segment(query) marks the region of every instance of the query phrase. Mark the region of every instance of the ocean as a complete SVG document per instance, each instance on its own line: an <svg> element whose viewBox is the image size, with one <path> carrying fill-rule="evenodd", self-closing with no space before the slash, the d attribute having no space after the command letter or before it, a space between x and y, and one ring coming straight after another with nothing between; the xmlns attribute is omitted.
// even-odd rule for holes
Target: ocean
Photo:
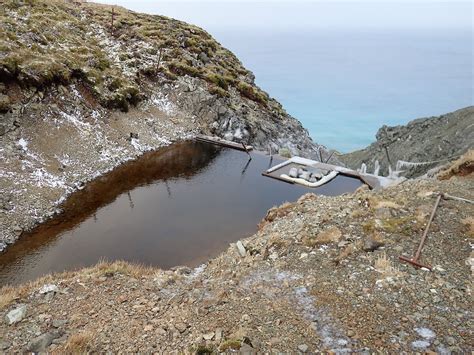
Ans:
<svg viewBox="0 0 474 355"><path fill-rule="evenodd" d="M315 141L342 152L347 152L362 148L374 141L377 130L383 125L396 125L405 124L413 119L447 113L473 104L473 59L472 32L460 30L424 31L342 30L319 29L276 32L214 29L212 33L214 37L238 56L246 67L254 72L257 84L283 104L287 112L301 121Z"/></svg>

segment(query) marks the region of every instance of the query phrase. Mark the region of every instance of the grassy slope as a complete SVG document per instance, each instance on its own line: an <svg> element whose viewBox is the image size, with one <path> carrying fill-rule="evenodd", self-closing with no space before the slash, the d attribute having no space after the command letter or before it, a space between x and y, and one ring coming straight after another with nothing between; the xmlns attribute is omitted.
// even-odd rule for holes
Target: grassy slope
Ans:
<svg viewBox="0 0 474 355"><path fill-rule="evenodd" d="M163 79L173 81L184 74L206 80L210 93L224 97L229 95L229 90L233 87L242 95L266 107L269 97L253 84L253 76L232 53L224 48L202 29L167 17L137 13L118 7L114 8L114 27L111 26L112 7L98 4L47 0L29 0L25 1L5 0L0 9L0 92L2 83L17 82L23 87L32 87L41 90L55 84L67 84L73 80L79 79L89 86L104 107L127 109L130 104L135 104L147 96L141 89L140 82L145 78L153 80ZM8 110L8 98L3 97L0 111Z"/></svg>

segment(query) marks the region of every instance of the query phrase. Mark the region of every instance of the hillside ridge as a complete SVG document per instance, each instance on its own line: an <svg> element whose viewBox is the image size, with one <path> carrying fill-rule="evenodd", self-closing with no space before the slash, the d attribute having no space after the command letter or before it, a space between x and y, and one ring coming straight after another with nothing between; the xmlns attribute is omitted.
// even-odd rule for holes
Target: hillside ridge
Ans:
<svg viewBox="0 0 474 355"><path fill-rule="evenodd" d="M398 170L401 175L411 178L428 173L433 174L452 160L457 158L474 147L474 106L470 106L443 115L425 118L419 118L411 121L407 124L390 127L385 125L380 128L376 135L376 141L364 149L338 156L347 166L357 170L363 164L367 165L368 172L374 171L377 160L380 166L380 174L387 175L389 171L389 164L393 170Z"/></svg>

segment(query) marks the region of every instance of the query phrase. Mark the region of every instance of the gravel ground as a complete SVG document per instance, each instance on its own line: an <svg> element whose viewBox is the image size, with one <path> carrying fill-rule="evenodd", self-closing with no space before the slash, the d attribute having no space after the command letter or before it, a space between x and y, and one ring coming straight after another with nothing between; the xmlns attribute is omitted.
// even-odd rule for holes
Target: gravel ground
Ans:
<svg viewBox="0 0 474 355"><path fill-rule="evenodd" d="M431 180L409 181L379 192L360 189L354 194L332 197L305 195L299 201L271 209L254 236L233 244L220 256L193 270L183 267L165 271L123 263L101 264L89 269L47 277L17 288L3 288L1 295L0 349L7 352L34 351L117 351L168 352L174 350L204 353L212 351L273 351L312 352L317 350L356 351L468 353L474 350L472 327L472 268L474 264L473 244L473 205L451 200L441 200L421 261L432 266L434 270L416 269L398 260L399 255L410 255L417 246L439 191L474 200L474 180L472 174L443 181Z"/></svg>

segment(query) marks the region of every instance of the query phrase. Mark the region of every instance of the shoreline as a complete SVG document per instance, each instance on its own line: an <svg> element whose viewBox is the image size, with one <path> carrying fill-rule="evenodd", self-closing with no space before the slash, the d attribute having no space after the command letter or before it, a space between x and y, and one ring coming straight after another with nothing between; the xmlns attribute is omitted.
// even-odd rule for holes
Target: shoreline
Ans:
<svg viewBox="0 0 474 355"><path fill-rule="evenodd" d="M183 117L170 118L166 113L150 105L145 105L128 113L97 111L96 117L92 117L94 112L84 104L86 113L78 112L57 123L62 114L48 115L41 121L33 122L23 120L21 127L0 137L0 141L5 148L0 150L3 162L0 168L0 175L3 179L0 188L4 193L1 214L2 233L0 237L0 252L4 251L22 235L62 212L61 205L75 192L83 189L85 185L130 161L137 159L145 153L166 147L176 142L192 139L198 130L187 128ZM42 135L52 135L53 142ZM80 146L81 152L77 152L75 146ZM73 147L68 143L74 142Z"/></svg>

